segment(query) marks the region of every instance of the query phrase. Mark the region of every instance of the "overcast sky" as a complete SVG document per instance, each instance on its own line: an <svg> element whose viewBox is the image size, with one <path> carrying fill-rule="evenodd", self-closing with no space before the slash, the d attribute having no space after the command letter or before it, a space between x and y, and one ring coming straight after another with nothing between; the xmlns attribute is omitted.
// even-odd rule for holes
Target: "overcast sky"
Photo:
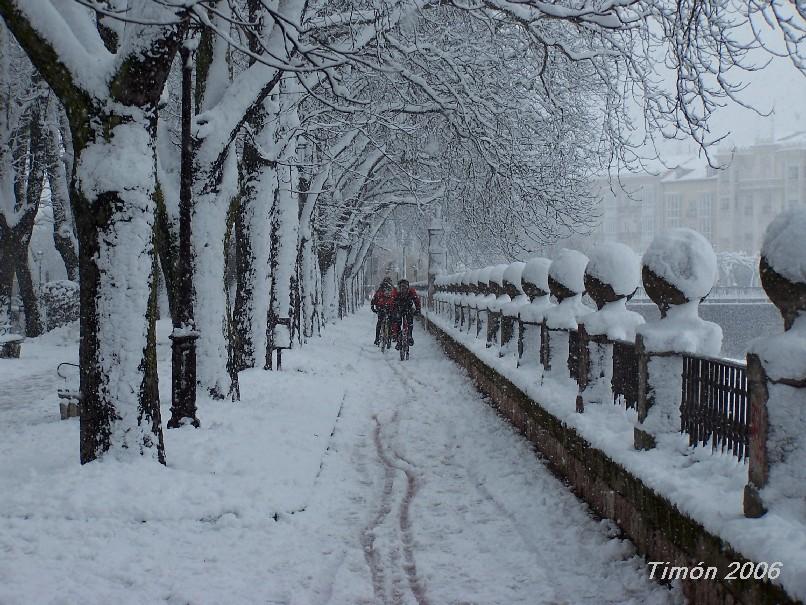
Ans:
<svg viewBox="0 0 806 605"><path fill-rule="evenodd" d="M755 72L732 71L733 82L740 77L748 86L741 96L744 101L750 103L764 113L773 112L769 117L761 116L734 103L718 111L711 123L713 135L730 133L726 144L738 146L751 145L759 140L782 136L798 130L806 131L806 75L796 69L789 59L772 56L762 51L754 51L750 56L759 66L772 58L770 64ZM673 142L664 146L664 153L695 153L696 148L693 142ZM766 42L779 52L784 50L778 32L774 33L768 28L763 28L766 32Z"/></svg>

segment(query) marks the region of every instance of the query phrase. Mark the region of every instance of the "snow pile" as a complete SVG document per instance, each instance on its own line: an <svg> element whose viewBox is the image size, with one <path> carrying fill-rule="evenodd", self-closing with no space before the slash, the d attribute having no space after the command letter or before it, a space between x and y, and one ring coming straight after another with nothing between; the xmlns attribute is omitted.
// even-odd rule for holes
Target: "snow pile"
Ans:
<svg viewBox="0 0 806 605"><path fill-rule="evenodd" d="M615 294L622 297L615 301L608 302L599 310L584 316L581 320L590 335L605 335L612 340L634 340L637 327L645 322L640 314L626 309L626 297L632 294L638 286L640 275L640 263L637 255L626 245L614 242L609 242L596 247L591 255L586 270L586 274L613 288Z"/></svg>
<svg viewBox="0 0 806 605"><path fill-rule="evenodd" d="M691 302L671 307L667 312L666 317L640 327L637 332L643 335L646 349L651 352L674 352L716 356L721 351L722 329L717 324L703 320L699 317L698 308L700 300L710 292L717 278L717 267L716 256L708 241L700 234L690 229L680 228L657 235L643 257L644 266L679 290Z"/></svg>
<svg viewBox="0 0 806 605"><path fill-rule="evenodd" d="M611 286L616 294L622 296L629 296L635 291L639 284L640 278L640 261L636 253L627 245L615 242L607 242L596 247L591 254L585 272L600 281Z"/></svg>
<svg viewBox="0 0 806 605"><path fill-rule="evenodd" d="M761 251L762 255L774 271L793 282L806 283L806 228L806 209L799 208L782 212L770 223L766 230Z"/></svg>
<svg viewBox="0 0 806 605"><path fill-rule="evenodd" d="M504 282L511 284L515 287L519 294L508 303L504 305L501 310L504 315L508 317L517 317L521 307L529 303L529 299L524 293L521 280L526 263L518 261L508 266L504 274Z"/></svg>
<svg viewBox="0 0 806 605"><path fill-rule="evenodd" d="M490 275L490 282L497 284L500 289L500 292L498 296L488 304L488 309L492 312L498 313L502 311L503 307L511 302L510 296L502 289L504 284L504 275L509 265L502 264L494 267Z"/></svg>
<svg viewBox="0 0 806 605"><path fill-rule="evenodd" d="M47 330L63 326L78 319L79 315L79 285L75 282L68 280L50 281L44 285L42 292L42 303L45 311Z"/></svg>
<svg viewBox="0 0 806 605"><path fill-rule="evenodd" d="M722 344L722 329L718 324L700 319L698 311L699 302L695 300L686 304L670 307L665 318L639 326L636 331L643 336L646 349L650 352L673 352L715 356L719 355Z"/></svg>
<svg viewBox="0 0 806 605"><path fill-rule="evenodd" d="M494 271L496 269L493 265L480 270L477 276L477 280L483 289L489 288L489 284ZM484 310L488 309L490 304L494 303L496 297L493 293L486 294L480 293L477 299L477 305L480 310ZM482 319L480 315L480 320Z"/></svg>
<svg viewBox="0 0 806 605"><path fill-rule="evenodd" d="M532 284L536 286L548 294L549 291L548 280L549 268L552 263L549 259L541 257L535 257L527 262L523 269L521 277L522 282Z"/></svg>
<svg viewBox="0 0 806 605"><path fill-rule="evenodd" d="M582 295L581 293L565 299L560 303L547 309L544 314L545 320L549 329L555 330L564 329L576 329L581 318L591 313L592 309L584 304L582 300Z"/></svg>
<svg viewBox="0 0 806 605"><path fill-rule="evenodd" d="M644 266L655 274L680 290L688 301L699 301L709 293L716 282L718 271L716 256L709 242L700 234L688 228L677 228L657 235L644 254L642 261Z"/></svg>
<svg viewBox="0 0 806 605"><path fill-rule="evenodd" d="M503 286L504 275L509 265L503 264L498 264L500 265L493 266L490 270L488 281L491 283L497 284L499 287Z"/></svg>
<svg viewBox="0 0 806 605"><path fill-rule="evenodd" d="M503 276L504 281L515 286L520 293L523 293L522 282L521 284L522 275L526 266L526 263L520 261L516 261L507 266Z"/></svg>
<svg viewBox="0 0 806 605"><path fill-rule="evenodd" d="M529 305L522 307L519 314L523 321L538 323L542 321L544 317L545 311L553 306L549 296L548 274L551 261L548 259L539 257L528 260L522 272L522 283L535 286L547 294L535 297ZM531 331L537 331L539 336L539 329L534 329ZM530 346L525 340L525 346Z"/></svg>
<svg viewBox="0 0 806 605"><path fill-rule="evenodd" d="M602 309L583 316L579 322L584 324L589 335L606 335L608 339L634 341L637 327L645 323L643 316L626 308L626 299L620 299L614 302L606 303Z"/></svg>
<svg viewBox="0 0 806 605"><path fill-rule="evenodd" d="M584 279L584 273L589 260L587 256L578 251L569 249L562 249L556 258L551 264L549 268L549 276L554 280L567 288L576 294L581 294L585 292Z"/></svg>

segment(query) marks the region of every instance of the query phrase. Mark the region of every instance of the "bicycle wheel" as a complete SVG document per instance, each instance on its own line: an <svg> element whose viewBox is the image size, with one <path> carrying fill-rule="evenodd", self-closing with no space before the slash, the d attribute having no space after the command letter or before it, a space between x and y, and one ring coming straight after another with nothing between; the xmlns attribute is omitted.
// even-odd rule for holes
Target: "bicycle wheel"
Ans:
<svg viewBox="0 0 806 605"><path fill-rule="evenodd" d="M408 320L404 318L401 320L401 324L399 332L400 346L400 356L401 362L409 358L409 329Z"/></svg>
<svg viewBox="0 0 806 605"><path fill-rule="evenodd" d="M391 344L390 328L390 324L388 316L384 318L382 329L382 336L381 351L384 353L390 348Z"/></svg>

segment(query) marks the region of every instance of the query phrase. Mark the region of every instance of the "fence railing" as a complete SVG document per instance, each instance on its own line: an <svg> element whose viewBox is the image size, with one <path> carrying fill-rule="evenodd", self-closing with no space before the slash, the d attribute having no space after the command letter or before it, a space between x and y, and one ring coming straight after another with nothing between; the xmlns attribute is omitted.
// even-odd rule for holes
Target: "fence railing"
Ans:
<svg viewBox="0 0 806 605"><path fill-rule="evenodd" d="M615 340L610 342L613 348L613 362L611 384L614 400L614 404L622 404L628 409L636 409L638 400L639 358L635 343L621 340Z"/></svg>
<svg viewBox="0 0 806 605"><path fill-rule="evenodd" d="M747 459L749 452L749 425L748 384L746 367L742 364L721 359L683 355L681 421L684 432L688 434L691 445L710 443L712 449L731 453L740 460Z"/></svg>
<svg viewBox="0 0 806 605"><path fill-rule="evenodd" d="M741 461L747 461L749 454L750 417L747 374L743 364L727 360L693 355L682 355L683 363L680 415L681 419L680 431L688 436L691 445L710 445L712 449L735 456ZM637 409L639 402L639 385L642 369L646 372L647 363L640 363L641 355L648 356L635 342L609 339L603 336L589 336L581 325L579 329L549 329L545 322L528 322L516 317L511 324L518 333L507 338L520 338L525 326L540 327L529 334L539 337L539 346L536 351L532 348L517 347L516 355L521 358L526 350L538 355L540 364L545 371L551 368L551 341L556 338L568 339L568 360L553 360L567 365L569 377L578 383L581 393L592 379L588 374L591 363L592 346L611 348L610 385L614 404L623 405L625 409ZM502 333L503 323L501 313L489 312L484 330L479 329L479 314L488 312L477 304L438 297L433 304L434 311L459 330L480 339L485 339L488 347L494 345L498 334ZM425 290L421 294L425 305Z"/></svg>

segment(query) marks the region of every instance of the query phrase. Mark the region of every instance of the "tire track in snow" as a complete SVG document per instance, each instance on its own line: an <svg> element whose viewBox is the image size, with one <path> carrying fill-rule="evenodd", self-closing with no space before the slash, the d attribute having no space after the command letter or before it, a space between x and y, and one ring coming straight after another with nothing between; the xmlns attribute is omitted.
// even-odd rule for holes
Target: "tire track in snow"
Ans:
<svg viewBox="0 0 806 605"><path fill-rule="evenodd" d="M377 416L373 415L375 426L373 437L378 455L385 469L386 478L391 477L391 485L385 485L384 492L388 505L392 496L395 474L401 471L405 477L405 489L397 513L397 519L400 532L400 544L403 554L404 561L402 567L408 582L410 591L419 605L429 605L424 585L418 575L414 553L414 540L411 521L411 504L418 490L418 483L416 474L409 467L410 463L397 453L393 446L384 445L382 434L383 426ZM402 603L402 591L393 581L392 603ZM380 511L384 516L380 519L376 517L375 527L379 526L391 511L391 505L387 508ZM396 549L392 548L390 555L393 564L398 563L400 558L396 556ZM398 414L396 410L388 426L394 427L398 421Z"/></svg>
<svg viewBox="0 0 806 605"><path fill-rule="evenodd" d="M387 603L386 591L385 574L381 555L375 544L377 531L391 511L391 503L394 475L394 470L384 464L383 488L381 493L380 504L377 512L369 524L362 529L360 541L364 552L364 556L370 571L372 584L376 602ZM380 446L380 426L375 417L376 425L373 429L373 442L378 453Z"/></svg>

